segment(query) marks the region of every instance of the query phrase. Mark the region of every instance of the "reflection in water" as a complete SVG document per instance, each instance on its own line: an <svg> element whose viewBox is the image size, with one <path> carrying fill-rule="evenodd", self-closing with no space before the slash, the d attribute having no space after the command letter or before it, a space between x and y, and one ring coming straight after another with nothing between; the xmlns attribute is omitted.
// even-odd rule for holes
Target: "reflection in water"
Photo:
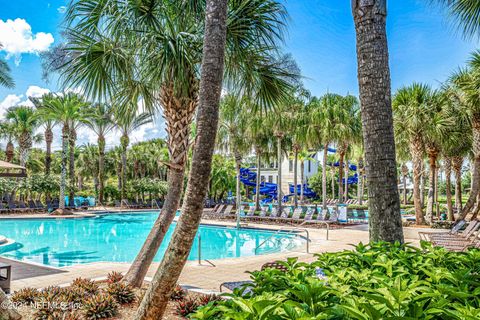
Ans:
<svg viewBox="0 0 480 320"><path fill-rule="evenodd" d="M132 262L141 247L158 215L154 213L140 214L112 214L94 218L70 219L0 219L0 234L15 240L16 244L6 248L0 248L0 254L20 260L29 261L62 267L76 264L102 261L121 262ZM258 250L257 254L277 252L297 246L301 241L293 234L276 234L270 231L228 228L201 225L199 231L201 238L202 259L214 259L251 256L255 254L255 248L265 240L270 239ZM166 249L176 224L172 224L155 260L159 261ZM198 258L198 239L196 237L189 258L193 260Z"/></svg>

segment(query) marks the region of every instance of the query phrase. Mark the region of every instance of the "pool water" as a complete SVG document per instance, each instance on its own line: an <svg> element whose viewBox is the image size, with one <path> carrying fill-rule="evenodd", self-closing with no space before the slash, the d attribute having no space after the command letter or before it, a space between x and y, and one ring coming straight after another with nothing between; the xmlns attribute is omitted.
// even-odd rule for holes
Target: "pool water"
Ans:
<svg viewBox="0 0 480 320"><path fill-rule="evenodd" d="M107 214L94 217L75 219L0 219L0 234L14 240L15 244L11 246L0 248L1 255L19 260L34 262L57 267L102 261L113 262L132 262L139 251L159 213L137 213ZM298 235L277 233L268 230L252 229L240 229L206 225L201 225L198 231L201 237L201 249L202 259L215 259L243 257L289 250L299 246L302 241ZM169 229L155 260L159 261L164 253L175 227L174 222ZM188 259L193 260L198 259L198 238L196 238ZM269 240L255 252L255 248L268 238Z"/></svg>

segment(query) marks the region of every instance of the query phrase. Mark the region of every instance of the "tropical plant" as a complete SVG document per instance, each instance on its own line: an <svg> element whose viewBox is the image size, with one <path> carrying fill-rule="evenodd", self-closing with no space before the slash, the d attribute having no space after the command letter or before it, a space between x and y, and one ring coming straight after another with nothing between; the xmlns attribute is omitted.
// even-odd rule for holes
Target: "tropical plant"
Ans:
<svg viewBox="0 0 480 320"><path fill-rule="evenodd" d="M13 127L15 131L15 137L18 142L19 147L20 159L20 165L25 167L28 157L28 155L33 143L33 140L40 140L41 138L35 135L35 130L39 127L40 123L38 115L33 108L25 106L16 106L8 109L5 116L6 119L11 122Z"/></svg>
<svg viewBox="0 0 480 320"><path fill-rule="evenodd" d="M13 88L15 87L15 83L10 73L11 72L10 68L7 63L2 59L0 57L0 86L2 86L8 88ZM3 46L0 42L0 51L3 47Z"/></svg>
<svg viewBox="0 0 480 320"><path fill-rule="evenodd" d="M13 142L15 135L15 130L14 126L11 122L5 121L1 121L0 124L0 137L5 140L7 141L5 152L5 157L6 155L5 161L10 162L13 160L15 151L14 152L14 147Z"/></svg>
<svg viewBox="0 0 480 320"><path fill-rule="evenodd" d="M76 131L76 127L81 123L87 122L88 116L85 109L88 105L80 95L73 93L67 93L62 95L55 95L44 97L42 104L39 109L44 119L50 119L62 124L62 142L60 191L59 210L65 211L66 177L67 179L67 154L70 146L70 160L74 155L75 137L71 137ZM69 199L73 202L73 194L75 178L74 173L74 162L70 161L70 190Z"/></svg>
<svg viewBox="0 0 480 320"><path fill-rule="evenodd" d="M391 83L389 65L386 27L387 11L386 0L373 0L369 1L352 1L352 9L356 32L358 75L365 155L368 195L370 234L370 240L398 241L403 242L403 234L400 210L400 202L397 183L394 134L391 101Z"/></svg>

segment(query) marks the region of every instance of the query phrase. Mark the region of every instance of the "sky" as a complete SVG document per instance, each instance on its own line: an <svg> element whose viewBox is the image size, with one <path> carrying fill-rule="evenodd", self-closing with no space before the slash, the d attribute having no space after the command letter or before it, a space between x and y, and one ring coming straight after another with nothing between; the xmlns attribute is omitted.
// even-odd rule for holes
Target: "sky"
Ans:
<svg viewBox="0 0 480 320"><path fill-rule="evenodd" d="M288 0L284 2L289 15L287 32L282 46L286 53L291 53L302 71L305 86L314 95L319 96L327 92L358 94L358 86L356 75L355 31L350 6L351 0ZM464 40L449 21L446 13L439 7L432 6L425 0L388 0L387 34L389 43L392 88L393 92L400 87L415 82L427 83L437 88L454 70L463 65L478 46L478 41ZM46 92L60 90L53 75L48 83L42 77L41 61L38 54L61 40L61 25L68 0L3 0L0 15L0 41L4 46L0 53L10 66L17 86L13 89L0 88L0 120L8 107L19 104L28 104L27 97L41 95ZM163 122L159 120L134 132L131 141L135 142L157 137L165 136ZM79 132L79 143L95 143L96 136L86 128ZM119 143L119 134L113 131L107 138L107 145L111 147ZM54 149L59 147L59 139L55 139Z"/></svg>

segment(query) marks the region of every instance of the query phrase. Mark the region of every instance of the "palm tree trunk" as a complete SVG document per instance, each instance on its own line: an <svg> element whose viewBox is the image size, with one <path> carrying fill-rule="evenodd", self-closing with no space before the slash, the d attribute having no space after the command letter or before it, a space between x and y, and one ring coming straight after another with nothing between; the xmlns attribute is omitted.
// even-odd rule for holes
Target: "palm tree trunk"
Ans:
<svg viewBox="0 0 480 320"><path fill-rule="evenodd" d="M255 199L255 210L258 211L260 210L260 191L261 171L261 153L259 148L257 146L256 151L257 162L256 175L256 187L255 194L256 192Z"/></svg>
<svg viewBox="0 0 480 320"><path fill-rule="evenodd" d="M425 224L425 222L423 214L423 210L421 202L421 193L420 188L421 186L420 177L422 173L422 166L423 158L422 160L423 148L420 138L416 138L418 139L412 141L410 145L411 152L413 165L413 196L415 211L416 218L416 222L419 226Z"/></svg>
<svg viewBox="0 0 480 320"><path fill-rule="evenodd" d="M462 209L462 182L461 171L463 164L463 157L461 156L456 156L452 158L452 165L454 173L455 181L455 205L456 211L460 213Z"/></svg>
<svg viewBox="0 0 480 320"><path fill-rule="evenodd" d="M458 221L464 219L467 215L472 209L480 192L480 113L476 113L472 115L472 124L473 140L472 144L473 154L474 158L472 166L473 167L472 174L472 186L470 192L469 197L457 220Z"/></svg>
<svg viewBox="0 0 480 320"><path fill-rule="evenodd" d="M226 33L227 0L207 0L206 5L204 46L201 73L199 108L197 116L197 123L198 129L186 194L180 218L163 259L138 309L135 319L142 320L154 320L162 318L172 290L176 284L190 252L202 215L204 199L207 191L207 184L211 171L211 166L214 147L218 123L220 97L222 84Z"/></svg>
<svg viewBox="0 0 480 320"><path fill-rule="evenodd" d="M303 205L304 199L304 189L306 184L304 174L304 160L301 160L300 167L300 178L301 182L300 197L300 203L302 203Z"/></svg>
<svg viewBox="0 0 480 320"><path fill-rule="evenodd" d="M13 141L8 141L6 148L6 162L12 162L12 161L14 157L14 146L12 142Z"/></svg>
<svg viewBox="0 0 480 320"><path fill-rule="evenodd" d="M51 126L47 126L44 133L46 145L45 164L45 175L49 175L51 171L51 160L52 162L51 153L51 147L53 140L53 134Z"/></svg>
<svg viewBox="0 0 480 320"><path fill-rule="evenodd" d="M451 180L452 162L452 158L450 157L445 157L444 161L445 175L446 194L447 214L447 219L450 221L454 221L453 205L451 187Z"/></svg>
<svg viewBox="0 0 480 320"><path fill-rule="evenodd" d="M242 157L241 156L238 152L235 152L236 172L236 222L237 228L240 228L240 216L242 203L241 188L241 179L240 181L241 175L241 171L240 173Z"/></svg>
<svg viewBox="0 0 480 320"><path fill-rule="evenodd" d="M358 173L359 175L358 180L358 191L359 189L358 196L358 201L359 205L362 205L363 204L364 186L364 170L363 157L360 157L358 163Z"/></svg>
<svg viewBox="0 0 480 320"><path fill-rule="evenodd" d="M74 128L72 128L70 133L69 142L69 206L72 207L74 206L75 182L75 150L76 132Z"/></svg>
<svg viewBox="0 0 480 320"><path fill-rule="evenodd" d="M347 201L348 199L348 183L349 171L349 167L348 160L346 160L345 163L345 187L344 200Z"/></svg>
<svg viewBox="0 0 480 320"><path fill-rule="evenodd" d="M400 209L400 202L397 183L396 159L391 100L390 75L386 29L387 10L386 0L380 0L360 1L352 1L357 43L358 76L360 93L362 124L365 151L366 169L369 198L369 214L370 236L371 241L395 241L404 242Z"/></svg>
<svg viewBox="0 0 480 320"><path fill-rule="evenodd" d="M433 223L434 211L434 201L435 191L436 169L436 153L429 152L429 187L427 200L426 217L426 219L430 222L428 223Z"/></svg>
<svg viewBox="0 0 480 320"><path fill-rule="evenodd" d="M98 136L98 151L99 155L98 164L98 199L99 203L103 204L104 202L104 173L105 145L105 138L102 134Z"/></svg>
<svg viewBox="0 0 480 320"><path fill-rule="evenodd" d="M276 133L277 139L277 177L278 175L277 182L277 202L278 208L277 215L280 216L282 212L282 200L283 196L282 189L282 154L281 145L282 141L283 133L279 132Z"/></svg>
<svg viewBox="0 0 480 320"><path fill-rule="evenodd" d="M332 193L332 199L335 199L335 168L333 164L331 166L331 177Z"/></svg>
<svg viewBox="0 0 480 320"><path fill-rule="evenodd" d="M420 183L421 201L420 201L422 209L425 207L425 187L427 170L426 170L423 159L422 158L421 164Z"/></svg>
<svg viewBox="0 0 480 320"><path fill-rule="evenodd" d="M180 99L174 95L173 87L166 87L162 89L161 98L167 125L168 138L167 143L170 161L169 165L168 184L168 192L161 213L157 219L135 260L132 264L125 276L125 281L135 287L141 287L148 270L155 257L171 224L174 219L179 206L183 190L186 165L190 143L189 143L191 123L197 104L197 92L195 86L189 94L189 98L184 97Z"/></svg>
<svg viewBox="0 0 480 320"><path fill-rule="evenodd" d="M61 171L61 175L59 201L59 209L64 210L65 210L65 199L66 189L67 167L67 160L68 146L69 130L68 125L64 124L62 131L62 154Z"/></svg>
<svg viewBox="0 0 480 320"><path fill-rule="evenodd" d="M297 168L298 164L298 146L294 146L294 170L294 182L293 180L294 188L294 208L297 208L298 206L298 193L297 195L298 180L297 178L298 172Z"/></svg>
<svg viewBox="0 0 480 320"><path fill-rule="evenodd" d="M323 147L323 156L322 177L322 207L324 211L327 210L327 200L326 202L327 196L327 171L328 151L328 143L326 143ZM332 179L332 192L333 196L335 194L333 188L334 183Z"/></svg>
<svg viewBox="0 0 480 320"><path fill-rule="evenodd" d="M338 199L339 203L343 203L344 202L343 193L343 187L344 167L344 155L346 155L342 152L339 152L339 173L338 192Z"/></svg>
<svg viewBox="0 0 480 320"><path fill-rule="evenodd" d="M407 175L404 174L403 177L403 204L406 205L407 205Z"/></svg>
<svg viewBox="0 0 480 320"><path fill-rule="evenodd" d="M126 192L127 170L127 150L129 143L129 139L128 134L124 133L121 138L121 145L122 149L121 158L121 195L122 201L126 201L127 199Z"/></svg>

